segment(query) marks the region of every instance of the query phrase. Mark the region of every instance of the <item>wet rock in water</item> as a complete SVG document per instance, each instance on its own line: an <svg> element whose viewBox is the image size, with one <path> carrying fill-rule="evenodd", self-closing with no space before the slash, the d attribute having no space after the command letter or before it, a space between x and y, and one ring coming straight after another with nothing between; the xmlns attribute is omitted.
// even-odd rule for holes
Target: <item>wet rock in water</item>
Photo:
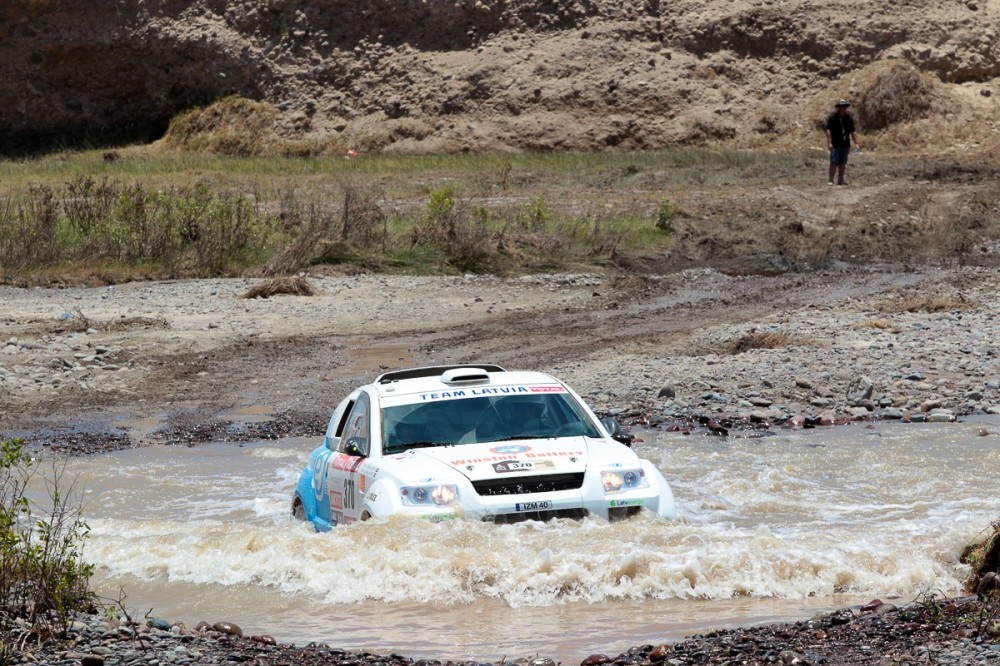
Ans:
<svg viewBox="0 0 1000 666"><path fill-rule="evenodd" d="M648 657L651 662L656 663L662 662L668 658L672 652L672 647L668 644L661 644L653 649L650 653Z"/></svg>
<svg viewBox="0 0 1000 666"><path fill-rule="evenodd" d="M871 415L868 409L864 407L851 407L848 413L851 418L860 420L862 419L866 419Z"/></svg>
<svg viewBox="0 0 1000 666"><path fill-rule="evenodd" d="M556 666L554 660L547 658L537 658L529 661L529 666Z"/></svg>
<svg viewBox="0 0 1000 666"><path fill-rule="evenodd" d="M831 625L841 625L850 623L854 618L853 612L849 609L843 609L833 613L828 616L829 621Z"/></svg>
<svg viewBox="0 0 1000 666"><path fill-rule="evenodd" d="M903 415L902 411L896 408L888 408L883 410L881 414L881 418L885 420L895 420L902 419Z"/></svg>
<svg viewBox="0 0 1000 666"><path fill-rule="evenodd" d="M782 650L778 657L778 661L787 666L792 666L792 664L807 664L811 663L802 655L797 652L793 652L792 650Z"/></svg>
<svg viewBox="0 0 1000 666"><path fill-rule="evenodd" d="M151 618L147 620L147 625L153 628L161 630L169 630L171 627L171 623L165 620L158 618Z"/></svg>
<svg viewBox="0 0 1000 666"><path fill-rule="evenodd" d="M976 593L981 596L985 595L986 593L996 589L1000 589L1000 576L995 572L986 572L981 578L976 586Z"/></svg>
<svg viewBox="0 0 1000 666"><path fill-rule="evenodd" d="M243 635L242 629L236 624L229 622L216 622L211 626L214 630L227 635L242 637Z"/></svg>
<svg viewBox="0 0 1000 666"><path fill-rule="evenodd" d="M592 654L586 658L581 662L581 666L599 666L613 661L612 658L605 654Z"/></svg>
<svg viewBox="0 0 1000 666"><path fill-rule="evenodd" d="M266 645L276 645L276 640L272 636L268 635L254 635L250 637L252 641Z"/></svg>
<svg viewBox="0 0 1000 666"><path fill-rule="evenodd" d="M885 604L879 599L873 599L873 600L861 606L860 609L861 613L870 612L878 609Z"/></svg>

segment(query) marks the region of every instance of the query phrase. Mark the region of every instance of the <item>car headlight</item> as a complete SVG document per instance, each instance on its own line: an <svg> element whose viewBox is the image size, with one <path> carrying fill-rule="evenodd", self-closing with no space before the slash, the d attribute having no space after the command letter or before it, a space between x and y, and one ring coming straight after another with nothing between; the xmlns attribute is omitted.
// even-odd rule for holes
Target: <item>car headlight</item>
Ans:
<svg viewBox="0 0 1000 666"><path fill-rule="evenodd" d="M458 488L454 485L425 485L426 486L403 487L401 493L403 503L412 506L427 506L431 505L446 506L458 502Z"/></svg>
<svg viewBox="0 0 1000 666"><path fill-rule="evenodd" d="M634 470L615 470L602 472L602 482L606 493L610 493L622 491L645 486L646 482L643 471L639 468Z"/></svg>

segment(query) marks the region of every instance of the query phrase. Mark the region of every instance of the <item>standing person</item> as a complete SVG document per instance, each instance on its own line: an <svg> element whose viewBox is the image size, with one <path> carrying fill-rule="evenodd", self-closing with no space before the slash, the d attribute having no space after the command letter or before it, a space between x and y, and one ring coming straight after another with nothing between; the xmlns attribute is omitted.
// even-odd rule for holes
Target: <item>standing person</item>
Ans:
<svg viewBox="0 0 1000 666"><path fill-rule="evenodd" d="M852 141L856 147L860 149L853 118L847 111L850 104L846 99L840 98L835 105L835 110L828 118L825 131L830 155L829 178L828 185L833 185L835 173L838 185L845 185L845 172Z"/></svg>

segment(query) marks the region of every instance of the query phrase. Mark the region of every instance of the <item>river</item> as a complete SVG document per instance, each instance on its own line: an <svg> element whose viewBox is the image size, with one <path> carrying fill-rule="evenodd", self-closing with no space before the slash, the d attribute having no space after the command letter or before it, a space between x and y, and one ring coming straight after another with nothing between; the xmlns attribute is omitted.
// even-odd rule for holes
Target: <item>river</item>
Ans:
<svg viewBox="0 0 1000 666"><path fill-rule="evenodd" d="M396 519L358 524L320 534L290 517L289 500L297 475L318 439L186 447L156 446L70 460L68 472L77 479L91 532L85 548L85 558L100 564L93 584L104 599L119 599L131 613L196 624L199 620L235 622L248 634L266 634L297 645L317 640L340 648L414 657L492 661L538 655L573 664L598 651L615 655L634 645L671 641L711 628L810 617L816 613L877 598L904 603L927 594L958 594L969 569L957 561L964 546L999 516L994 474L1000 467L1000 419L948 424L880 424L794 431L758 438L690 436L645 431L635 449L662 469L677 497L680 515L676 522L641 516L626 523L608 524L595 520L499 525L458 520L441 523Z"/></svg>

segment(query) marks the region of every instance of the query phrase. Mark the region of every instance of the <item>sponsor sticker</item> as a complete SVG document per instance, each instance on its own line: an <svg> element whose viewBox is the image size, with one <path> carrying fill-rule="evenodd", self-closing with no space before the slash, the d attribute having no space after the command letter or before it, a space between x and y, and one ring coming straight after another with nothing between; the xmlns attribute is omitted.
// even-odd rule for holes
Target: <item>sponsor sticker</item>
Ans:
<svg viewBox="0 0 1000 666"><path fill-rule="evenodd" d="M516 503L515 510L519 512L548 510L552 508L552 503L549 501L536 501L532 502Z"/></svg>
<svg viewBox="0 0 1000 666"><path fill-rule="evenodd" d="M330 499L330 505L331 509L336 510L343 510L344 506L343 493L336 491L331 490L329 493Z"/></svg>
<svg viewBox="0 0 1000 666"><path fill-rule="evenodd" d="M334 470L349 472L355 472L360 465L365 461L365 458L350 456L343 454L337 454L331 461L330 465Z"/></svg>
<svg viewBox="0 0 1000 666"><path fill-rule="evenodd" d="M359 486L361 493L365 493L366 491L366 475L362 474L359 479Z"/></svg>
<svg viewBox="0 0 1000 666"><path fill-rule="evenodd" d="M506 446L508 447L496 447L490 451L505 454L501 456L495 456L452 460L451 464L457 466L475 463L483 463L502 462L509 459L510 455L520 455L521 451L500 451L500 449L517 449L522 448L530 450L530 447ZM537 466L539 459L550 458L569 457L570 461L576 462L578 456L584 456L584 451L556 451L552 452L540 451L536 453L528 452L523 455L527 458L532 458Z"/></svg>
<svg viewBox="0 0 1000 666"><path fill-rule="evenodd" d="M610 500L609 505L610 508L622 507L643 506L645 502L640 499L626 499L622 500Z"/></svg>
<svg viewBox="0 0 1000 666"><path fill-rule="evenodd" d="M561 386L532 386L529 390L534 393L546 393L565 392L564 388Z"/></svg>
<svg viewBox="0 0 1000 666"><path fill-rule="evenodd" d="M541 388L544 392L555 390L562 391L562 387L539 387L513 386L506 386L504 387L488 387L456 390L424 393L418 394L418 398L422 402L471 397L475 396L517 394L536 392L536 388Z"/></svg>
<svg viewBox="0 0 1000 666"><path fill-rule="evenodd" d="M528 446L518 445L504 445L504 446L491 447L490 451L499 454L516 454L528 452L532 449Z"/></svg>

